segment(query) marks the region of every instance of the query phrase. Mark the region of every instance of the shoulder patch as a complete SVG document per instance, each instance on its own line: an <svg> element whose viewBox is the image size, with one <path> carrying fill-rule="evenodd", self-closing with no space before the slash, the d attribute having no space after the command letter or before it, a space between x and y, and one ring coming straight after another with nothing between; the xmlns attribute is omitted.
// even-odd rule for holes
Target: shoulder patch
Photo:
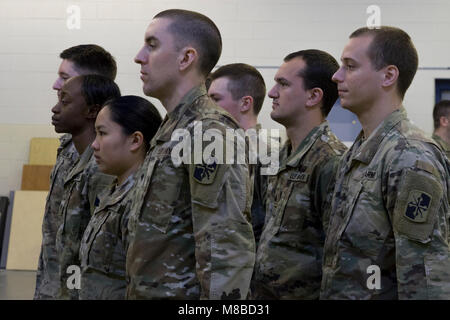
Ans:
<svg viewBox="0 0 450 320"><path fill-rule="evenodd" d="M439 209L443 195L443 189L439 182L428 174L420 171L415 171L411 169L406 169L404 173L398 189L398 194L394 211L394 229L411 239L424 242L428 240L432 234L435 222Z"/></svg>
<svg viewBox="0 0 450 320"><path fill-rule="evenodd" d="M196 181L202 184L212 184L216 175L218 166L216 163L208 164L210 165L206 164L202 163L204 164L196 164L194 169L193 176Z"/></svg>

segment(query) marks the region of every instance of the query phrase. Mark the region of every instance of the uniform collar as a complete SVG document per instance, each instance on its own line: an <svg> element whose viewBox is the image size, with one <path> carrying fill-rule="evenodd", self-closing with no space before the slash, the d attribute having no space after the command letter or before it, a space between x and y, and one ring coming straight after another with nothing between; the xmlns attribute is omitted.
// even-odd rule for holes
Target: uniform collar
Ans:
<svg viewBox="0 0 450 320"><path fill-rule="evenodd" d="M70 172L66 179L65 178L65 183L73 178L85 169L91 159L93 154L93 150L91 146L91 144L89 144L85 151L82 154L78 159L77 163L76 164Z"/></svg>
<svg viewBox="0 0 450 320"><path fill-rule="evenodd" d="M367 140L362 142L360 147L353 160L356 160L366 164L369 164L373 158L383 140L388 134L398 123L407 118L407 113L403 106L393 112L385 119L381 123L367 139ZM355 146L358 141L363 139L363 131L361 131L355 141Z"/></svg>
<svg viewBox="0 0 450 320"><path fill-rule="evenodd" d="M286 166L293 167L297 167L304 156L308 152L312 146L317 140L320 137L325 134L329 131L329 124L326 120L318 126L312 129L308 134L302 141L296 150L288 156L288 152L291 147L291 141L287 140L280 153L280 159L287 159L283 161L279 171L283 170Z"/></svg>
<svg viewBox="0 0 450 320"><path fill-rule="evenodd" d="M155 146L157 141L166 142L171 140L172 134L181 118L187 113L189 108L193 103L198 98L207 94L206 88L204 84L192 88L185 96L184 96L179 104L169 113L167 113L157 133L151 142L151 149Z"/></svg>
<svg viewBox="0 0 450 320"><path fill-rule="evenodd" d="M139 169L133 174L129 175L125 181L121 185L117 186L117 178L115 178L109 189L109 192L105 196L98 207L96 208L96 212L103 210L107 207L112 206L120 202L128 193L134 185Z"/></svg>
<svg viewBox="0 0 450 320"><path fill-rule="evenodd" d="M449 152L450 150L450 145L444 140L439 136L435 134L433 134L432 137L442 148L445 152Z"/></svg>

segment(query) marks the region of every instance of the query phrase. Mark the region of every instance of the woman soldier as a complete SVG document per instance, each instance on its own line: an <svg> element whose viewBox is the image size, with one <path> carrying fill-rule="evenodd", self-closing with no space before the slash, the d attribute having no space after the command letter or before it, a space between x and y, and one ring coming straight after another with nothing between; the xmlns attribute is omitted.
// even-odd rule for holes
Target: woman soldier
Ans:
<svg viewBox="0 0 450 320"><path fill-rule="evenodd" d="M97 135L95 140L92 144L96 161L100 170L104 173L117 177L108 190L100 197L100 201L84 233L80 247L81 269L81 288L79 294L80 299L125 299L126 288L125 271L125 266L128 237L127 227L132 191L138 170L144 161L151 140L157 131L162 119L156 108L149 101L137 96L123 96L107 102L97 116L95 127Z"/></svg>

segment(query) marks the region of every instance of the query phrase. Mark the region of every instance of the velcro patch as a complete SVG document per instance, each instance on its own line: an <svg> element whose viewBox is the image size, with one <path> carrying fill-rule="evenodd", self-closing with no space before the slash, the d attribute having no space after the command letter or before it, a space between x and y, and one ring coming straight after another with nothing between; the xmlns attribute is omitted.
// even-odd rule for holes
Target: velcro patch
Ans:
<svg viewBox="0 0 450 320"><path fill-rule="evenodd" d="M193 176L196 181L202 184L212 184L216 175L218 166L215 162L211 164L199 164L195 165Z"/></svg>
<svg viewBox="0 0 450 320"><path fill-rule="evenodd" d="M443 191L442 187L436 179L428 173L423 171L415 171L407 168L403 174L402 179L398 187L398 194L394 212L394 229L400 233L405 235L412 240L424 241L428 241L432 234L436 218L438 214L439 208L443 195Z"/></svg>

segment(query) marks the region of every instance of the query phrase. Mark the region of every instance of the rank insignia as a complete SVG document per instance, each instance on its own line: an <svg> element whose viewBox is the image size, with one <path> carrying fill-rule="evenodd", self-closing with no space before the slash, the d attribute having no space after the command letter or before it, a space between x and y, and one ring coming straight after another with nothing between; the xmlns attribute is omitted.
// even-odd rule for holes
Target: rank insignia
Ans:
<svg viewBox="0 0 450 320"><path fill-rule="evenodd" d="M213 183L215 176L217 172L218 165L215 163L213 163L209 165L205 164L199 164L195 165L194 173L193 175L195 180L200 183L203 184L209 184Z"/></svg>
<svg viewBox="0 0 450 320"><path fill-rule="evenodd" d="M404 213L407 218L412 221L418 223L422 223L427 220L428 210L430 206L432 198L428 194L418 191L414 190L409 193L408 201L405 213Z"/></svg>

